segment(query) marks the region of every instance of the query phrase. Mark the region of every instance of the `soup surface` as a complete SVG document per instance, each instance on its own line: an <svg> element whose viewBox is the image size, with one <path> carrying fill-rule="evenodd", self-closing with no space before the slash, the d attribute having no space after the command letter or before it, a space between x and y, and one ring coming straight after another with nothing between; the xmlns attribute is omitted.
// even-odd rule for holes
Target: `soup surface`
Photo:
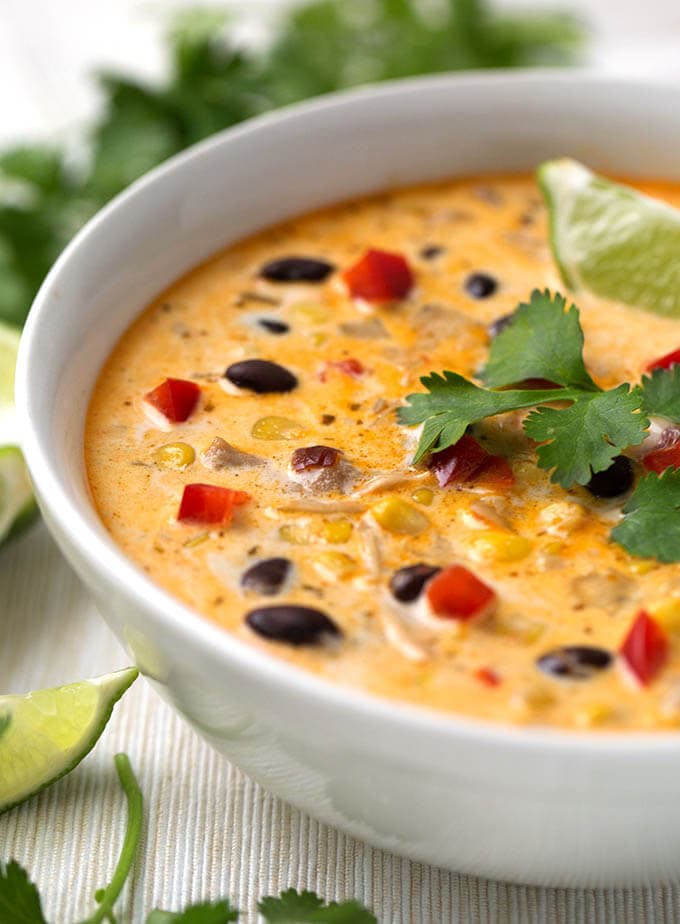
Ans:
<svg viewBox="0 0 680 924"><path fill-rule="evenodd" d="M680 625L680 566L636 559L608 538L621 513L622 498L600 499L582 486L564 490L536 465L534 447L520 429L524 411L491 418L474 428L475 447L506 460L492 475L441 485L429 467L411 465L419 433L396 422L395 409L427 373L449 369L471 378L484 364L496 325L536 288L563 289L550 254L544 207L533 177L490 176L406 189L341 205L285 223L227 249L165 291L125 333L103 369L91 402L84 445L90 486L102 520L124 552L161 586L241 639L338 683L387 697L486 719L580 728L661 728L680 723L680 643L672 635ZM637 380L648 362L680 344L680 323L579 293L586 365L599 386ZM352 299L344 272L372 248L404 256L413 278L405 297L386 301ZM663 615L671 644L664 669L647 685L636 682L617 654L636 614L642 610ZM461 566L495 598L475 602L474 620L434 611L426 590L450 566ZM680 207L680 186L649 182L637 188ZM199 385L170 395L156 390L168 377ZM246 494L184 493L187 484L224 487ZM277 367L239 364L256 358ZM398 286L402 265L390 269Z"/></svg>

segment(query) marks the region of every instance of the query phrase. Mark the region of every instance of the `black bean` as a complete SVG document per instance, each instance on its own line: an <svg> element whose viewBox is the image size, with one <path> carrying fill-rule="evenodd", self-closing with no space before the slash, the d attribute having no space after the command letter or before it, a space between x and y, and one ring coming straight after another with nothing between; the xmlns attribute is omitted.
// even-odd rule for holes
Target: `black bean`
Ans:
<svg viewBox="0 0 680 924"><path fill-rule="evenodd" d="M434 244L436 245L425 245L420 251L420 258L427 260L431 260L435 259L442 254L446 250L443 246Z"/></svg>
<svg viewBox="0 0 680 924"><path fill-rule="evenodd" d="M298 380L288 369L273 362L257 359L238 361L227 368L225 376L230 382L238 387L250 390L258 394L273 393L282 393L292 391L298 384Z"/></svg>
<svg viewBox="0 0 680 924"><path fill-rule="evenodd" d="M266 279L276 282L322 282L335 270L335 266L327 261L315 258L295 256L270 261L259 270L259 275Z"/></svg>
<svg viewBox="0 0 680 924"><path fill-rule="evenodd" d="M540 670L552 676L579 680L588 679L598 672L609 667L614 659L609 651L598 647L575 645L577 646L567 646L550 651L538 658L536 663Z"/></svg>
<svg viewBox="0 0 680 924"><path fill-rule="evenodd" d="M248 568L243 574L240 582L243 587L253 590L263 595L274 595L278 593L286 581L292 566L290 560L282 557L275 557L260 561Z"/></svg>
<svg viewBox="0 0 680 924"><path fill-rule="evenodd" d="M464 283L464 287L469 296L476 299L483 299L489 297L495 293L498 287L498 283L493 277L488 274L479 272L471 274L467 277Z"/></svg>
<svg viewBox="0 0 680 924"><path fill-rule="evenodd" d="M279 335L287 333L290 331L290 326L285 322L276 319L260 318L257 323L266 330L271 333Z"/></svg>
<svg viewBox="0 0 680 924"><path fill-rule="evenodd" d="M292 645L313 645L320 644L325 636L338 636L342 634L337 625L322 611L310 607L295 605L274 605L251 610L246 617L246 623L256 634L271 640L285 642Z"/></svg>
<svg viewBox="0 0 680 924"><path fill-rule="evenodd" d="M510 313L498 317L488 325L487 330L489 337L493 339L510 325L514 318L514 313Z"/></svg>
<svg viewBox="0 0 680 924"><path fill-rule="evenodd" d="M603 498L610 498L618 496L628 491L632 486L634 479L634 470L632 462L628 457L621 455L616 458L609 468L593 475L590 481L585 486L588 491L596 497Z"/></svg>
<svg viewBox="0 0 680 924"><path fill-rule="evenodd" d="M419 597L426 583L434 577L441 569L435 566L420 563L415 565L404 567L396 571L392 576L389 583L389 587L392 594L396 599L402 602L412 602Z"/></svg>

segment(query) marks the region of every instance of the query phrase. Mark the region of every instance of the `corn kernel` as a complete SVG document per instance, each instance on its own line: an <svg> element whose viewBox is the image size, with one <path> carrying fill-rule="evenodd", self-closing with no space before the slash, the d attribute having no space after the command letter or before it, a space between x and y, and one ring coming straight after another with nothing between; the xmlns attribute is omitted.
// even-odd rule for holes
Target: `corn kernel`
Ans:
<svg viewBox="0 0 680 924"><path fill-rule="evenodd" d="M289 310L292 315L296 316L301 320L313 324L322 324L329 320L329 313L327 308L322 304L318 302L308 301L300 301L289 306Z"/></svg>
<svg viewBox="0 0 680 924"><path fill-rule="evenodd" d="M521 689L511 697L511 706L518 715L527 714L544 708L553 704L555 700L553 693L544 686L540 685L532 685Z"/></svg>
<svg viewBox="0 0 680 924"><path fill-rule="evenodd" d="M491 530L485 530L470 537L469 542L473 556L477 559L499 562L515 562L524 558L533 550L531 541L514 533Z"/></svg>
<svg viewBox="0 0 680 924"><path fill-rule="evenodd" d="M434 493L430 488L422 487L416 490L412 493L411 498L414 502L424 506L430 506L434 498Z"/></svg>
<svg viewBox="0 0 680 924"><path fill-rule="evenodd" d="M195 451L190 445L182 442L178 442L164 445L158 448L154 454L154 461L160 468L171 470L183 470L193 463L195 459Z"/></svg>
<svg viewBox="0 0 680 924"><path fill-rule="evenodd" d="M351 537L353 530L353 524L346 518L324 521L322 528L321 536L324 541L329 543L336 544L346 543Z"/></svg>
<svg viewBox="0 0 680 924"><path fill-rule="evenodd" d="M680 632L680 597L670 597L662 601L649 607L650 615L664 627L669 632Z"/></svg>
<svg viewBox="0 0 680 924"><path fill-rule="evenodd" d="M186 540L182 545L187 548L192 548L197 546L201 544L206 541L209 537L209 532L204 532L190 539Z"/></svg>
<svg viewBox="0 0 680 924"><path fill-rule="evenodd" d="M602 724L611 718L613 711L608 704L592 702L582 707L576 712L575 718L576 724L582 727L591 727Z"/></svg>
<svg viewBox="0 0 680 924"><path fill-rule="evenodd" d="M254 438L264 440L290 440L298 438L303 432L303 428L295 421L281 416L268 416L260 418L256 421L252 428L251 433Z"/></svg>
<svg viewBox="0 0 680 924"><path fill-rule="evenodd" d="M410 504L399 497L386 497L371 507L371 513L380 526L392 533L407 535L416 535L424 531L429 525L429 520L425 515Z"/></svg>
<svg viewBox="0 0 680 924"><path fill-rule="evenodd" d="M525 618L516 614L509 614L496 619L496 627L499 632L510 635L525 644L528 645L532 644L542 636L545 630L545 625Z"/></svg>
<svg viewBox="0 0 680 924"><path fill-rule="evenodd" d="M341 552L333 551L330 550L319 553L314 562L314 567L321 576L330 580L349 577L355 573L357 569L357 563L352 557Z"/></svg>
<svg viewBox="0 0 680 924"><path fill-rule="evenodd" d="M313 346L318 347L322 346L328 339L326 335L318 332L317 332L312 335L310 339Z"/></svg>
<svg viewBox="0 0 680 924"><path fill-rule="evenodd" d="M549 542L543 547L543 551L548 555L560 555L564 550L566 546L566 542L559 540L556 540Z"/></svg>
<svg viewBox="0 0 680 924"><path fill-rule="evenodd" d="M300 545L308 544L313 541L313 537L309 528L303 525L294 523L292 524L284 524L279 529L279 538L283 541L293 544Z"/></svg>
<svg viewBox="0 0 680 924"><path fill-rule="evenodd" d="M633 559L628 563L629 569L633 574L640 576L648 573L655 569L658 565L658 564L654 559Z"/></svg>

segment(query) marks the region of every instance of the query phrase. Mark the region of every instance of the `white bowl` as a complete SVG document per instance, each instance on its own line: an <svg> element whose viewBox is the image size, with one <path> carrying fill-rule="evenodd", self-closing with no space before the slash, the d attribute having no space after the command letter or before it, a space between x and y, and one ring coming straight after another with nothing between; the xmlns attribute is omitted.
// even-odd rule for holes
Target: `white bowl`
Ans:
<svg viewBox="0 0 680 924"><path fill-rule="evenodd" d="M62 255L37 296L22 342L17 377L17 400L24 427L24 446L45 520L71 563L91 590L106 620L159 690L212 745L268 789L316 817L376 845L426 862L496 878L565 885L631 884L673 879L680 870L680 738L678 734L576 734L485 724L384 701L325 682L242 643L172 598L123 556L100 524L90 499L83 464L83 425L89 397L100 367L125 327L162 288L220 247L293 214L383 188L460 174L528 170L547 157L570 154L603 171L673 178L680 175L680 88L627 83L573 71L454 76L403 82L327 98L258 119L201 144L146 176L94 218Z"/></svg>

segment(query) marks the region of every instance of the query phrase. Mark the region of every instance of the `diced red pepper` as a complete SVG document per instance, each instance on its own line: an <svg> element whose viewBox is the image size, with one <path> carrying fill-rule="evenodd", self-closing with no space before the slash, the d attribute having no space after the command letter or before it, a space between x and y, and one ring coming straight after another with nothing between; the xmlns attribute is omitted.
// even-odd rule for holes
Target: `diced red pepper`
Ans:
<svg viewBox="0 0 680 924"><path fill-rule="evenodd" d="M319 376L322 382L326 382L329 370L336 370L345 375L358 378L364 374L366 370L363 364L355 358L348 358L346 359L326 362Z"/></svg>
<svg viewBox="0 0 680 924"><path fill-rule="evenodd" d="M650 372L656 369L667 369L676 364L680 364L680 349L677 349L669 353L648 363L645 367L646 371Z"/></svg>
<svg viewBox="0 0 680 924"><path fill-rule="evenodd" d="M665 631L662 626L643 610L638 613L629 630L620 648L620 653L628 667L640 683L645 686L649 685L666 663L669 652L669 642Z"/></svg>
<svg viewBox="0 0 680 924"><path fill-rule="evenodd" d="M209 484L193 483L185 486L177 518L181 521L189 520L207 524L227 524L231 521L234 508L246 503L251 499L251 495L246 492Z"/></svg>
<svg viewBox="0 0 680 924"><path fill-rule="evenodd" d="M431 455L428 464L441 487L472 482L481 486L493 489L510 488L514 482L514 476L507 460L500 456L493 456L485 450L476 439L466 434L454 445Z"/></svg>
<svg viewBox="0 0 680 924"><path fill-rule="evenodd" d="M427 600L434 614L443 618L467 621L479 618L487 614L495 604L496 598L495 591L483 582L464 566L453 565L444 569L434 576L427 586L426 591Z"/></svg>
<svg viewBox="0 0 680 924"><path fill-rule="evenodd" d="M507 460L500 456L489 456L489 458L479 471L475 474L474 479L475 484L479 486L498 491L511 488L515 481L514 475L511 467Z"/></svg>
<svg viewBox="0 0 680 924"><path fill-rule="evenodd" d="M383 302L401 299L408 295L414 284L414 276L406 260L402 255L378 250L369 249L361 259L343 272L342 276L352 297L374 302Z"/></svg>
<svg viewBox="0 0 680 924"><path fill-rule="evenodd" d="M648 471L652 471L660 474L668 468L672 467L676 468L680 467L680 442L669 445L665 448L654 450L643 457L642 464Z"/></svg>
<svg viewBox="0 0 680 924"><path fill-rule="evenodd" d="M503 682L500 676L494 669L487 667L481 667L474 671L475 678L481 683L486 686L492 688L499 686Z"/></svg>
<svg viewBox="0 0 680 924"><path fill-rule="evenodd" d="M168 378L145 396L145 400L164 415L168 420L174 423L186 421L195 408L201 394L201 388L195 383L190 381L172 378Z"/></svg>

